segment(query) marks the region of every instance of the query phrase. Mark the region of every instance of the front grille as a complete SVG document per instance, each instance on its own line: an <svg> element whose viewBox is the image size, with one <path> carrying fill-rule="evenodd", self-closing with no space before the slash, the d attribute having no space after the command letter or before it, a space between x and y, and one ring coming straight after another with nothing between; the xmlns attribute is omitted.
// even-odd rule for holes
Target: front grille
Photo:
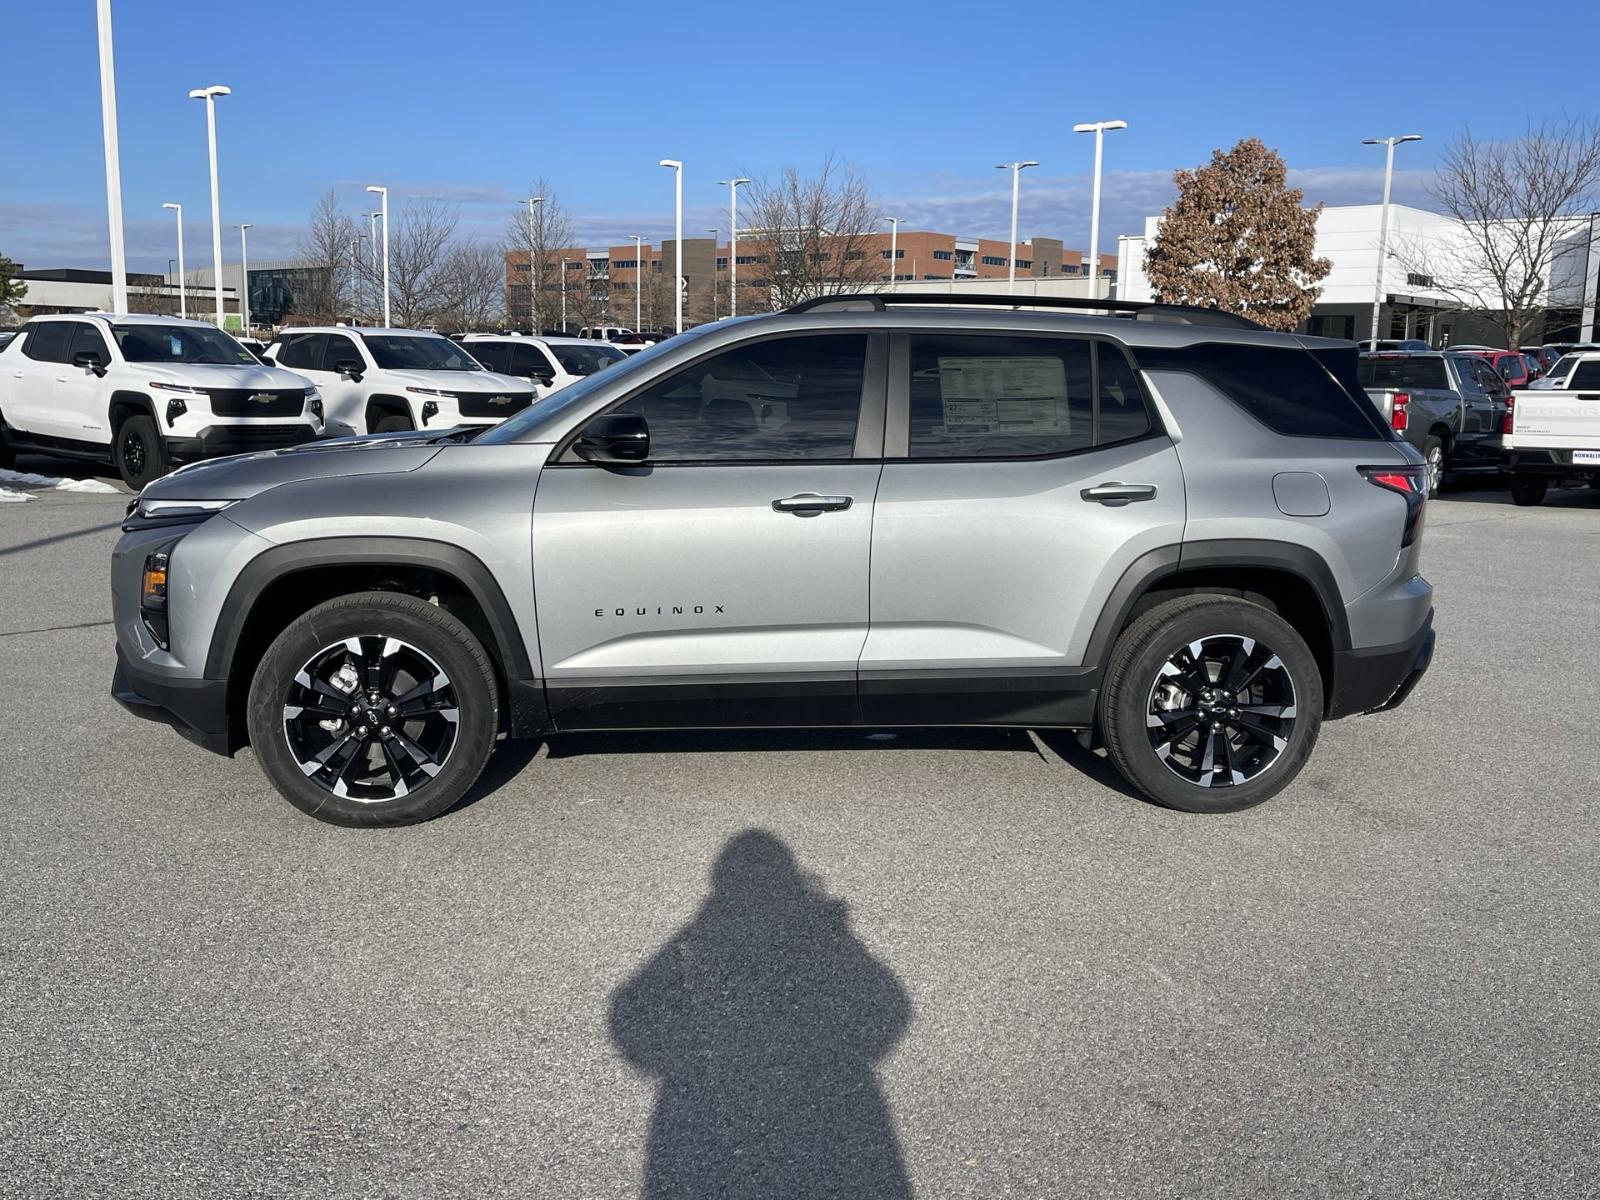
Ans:
<svg viewBox="0 0 1600 1200"><path fill-rule="evenodd" d="M455 392L462 417L486 418L484 417L501 418L507 417L529 406L533 400L532 392L474 392Z"/></svg>
<svg viewBox="0 0 1600 1200"><path fill-rule="evenodd" d="M304 389L280 390L267 390L204 388L210 400L213 413L221 417L274 417L299 416L303 410L306 398Z"/></svg>
<svg viewBox="0 0 1600 1200"><path fill-rule="evenodd" d="M242 442L259 441L277 444L289 439L294 439L303 434L310 426L293 422L292 424L274 424L225 427L228 439Z"/></svg>

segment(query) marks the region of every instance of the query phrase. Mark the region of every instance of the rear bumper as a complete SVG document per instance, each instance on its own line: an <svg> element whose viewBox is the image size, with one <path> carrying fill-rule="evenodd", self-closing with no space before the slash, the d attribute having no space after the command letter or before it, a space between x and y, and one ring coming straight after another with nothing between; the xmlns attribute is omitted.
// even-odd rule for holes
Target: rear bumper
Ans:
<svg viewBox="0 0 1600 1200"><path fill-rule="evenodd" d="M170 678L143 671L129 662L119 645L111 690L113 698L126 710L136 716L168 725L190 740L213 752L226 755L232 752L227 712L227 682L223 680Z"/></svg>
<svg viewBox="0 0 1600 1200"><path fill-rule="evenodd" d="M296 446L316 440L319 436L314 426L303 421L266 425L217 425L205 427L194 437L167 438L166 444L170 457L177 461L187 461Z"/></svg>
<svg viewBox="0 0 1600 1200"><path fill-rule="evenodd" d="M1391 709L1404 702L1429 668L1436 640L1431 610L1420 630L1404 643L1376 648L1335 652L1332 695L1326 716L1330 719Z"/></svg>
<svg viewBox="0 0 1600 1200"><path fill-rule="evenodd" d="M1517 474L1563 478L1600 475L1600 463L1572 464L1572 450L1549 450L1522 449L1509 452L1508 461L1509 469Z"/></svg>

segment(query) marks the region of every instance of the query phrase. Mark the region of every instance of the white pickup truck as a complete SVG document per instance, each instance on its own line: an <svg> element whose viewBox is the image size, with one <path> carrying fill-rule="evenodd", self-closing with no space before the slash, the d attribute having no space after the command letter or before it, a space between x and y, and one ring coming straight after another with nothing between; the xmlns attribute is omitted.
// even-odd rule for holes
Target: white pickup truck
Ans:
<svg viewBox="0 0 1600 1200"><path fill-rule="evenodd" d="M1512 474L1512 499L1517 505L1540 505L1551 483L1581 478L1600 489L1600 350L1567 354L1553 366L1547 378L1555 385L1516 390L1511 415L1511 431L1503 438Z"/></svg>

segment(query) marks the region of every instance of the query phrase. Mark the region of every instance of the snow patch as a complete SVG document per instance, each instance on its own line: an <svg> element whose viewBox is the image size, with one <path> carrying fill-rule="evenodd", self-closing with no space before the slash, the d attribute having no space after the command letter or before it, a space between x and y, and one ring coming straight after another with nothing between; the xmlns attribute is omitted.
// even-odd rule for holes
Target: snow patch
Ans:
<svg viewBox="0 0 1600 1200"><path fill-rule="evenodd" d="M47 489L67 492L97 494L119 494L118 489L103 481L91 479L80 480L49 476L13 470L0 469L0 483L16 484L26 487Z"/></svg>
<svg viewBox="0 0 1600 1200"><path fill-rule="evenodd" d="M0 488L0 503L27 502L35 497L25 493L1 487Z"/></svg>

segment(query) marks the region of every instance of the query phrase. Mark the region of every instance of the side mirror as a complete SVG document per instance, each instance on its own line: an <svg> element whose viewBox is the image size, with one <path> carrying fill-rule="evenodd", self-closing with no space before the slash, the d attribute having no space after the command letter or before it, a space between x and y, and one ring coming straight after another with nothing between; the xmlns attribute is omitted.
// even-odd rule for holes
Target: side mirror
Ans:
<svg viewBox="0 0 1600 1200"><path fill-rule="evenodd" d="M531 378L533 382L548 387L554 383L554 374L547 370L543 371L536 371L532 373Z"/></svg>
<svg viewBox="0 0 1600 1200"><path fill-rule="evenodd" d="M647 458L649 451L649 429L643 417L635 413L613 412L593 418L584 426L573 446L574 453L586 461L599 464L628 464L641 462Z"/></svg>
<svg viewBox="0 0 1600 1200"><path fill-rule="evenodd" d="M360 382L364 369L361 363L351 360L342 360L336 363L336 370L342 380Z"/></svg>
<svg viewBox="0 0 1600 1200"><path fill-rule="evenodd" d="M106 372L98 355L92 352L86 351L75 354L73 360L73 365L91 374L101 376Z"/></svg>

